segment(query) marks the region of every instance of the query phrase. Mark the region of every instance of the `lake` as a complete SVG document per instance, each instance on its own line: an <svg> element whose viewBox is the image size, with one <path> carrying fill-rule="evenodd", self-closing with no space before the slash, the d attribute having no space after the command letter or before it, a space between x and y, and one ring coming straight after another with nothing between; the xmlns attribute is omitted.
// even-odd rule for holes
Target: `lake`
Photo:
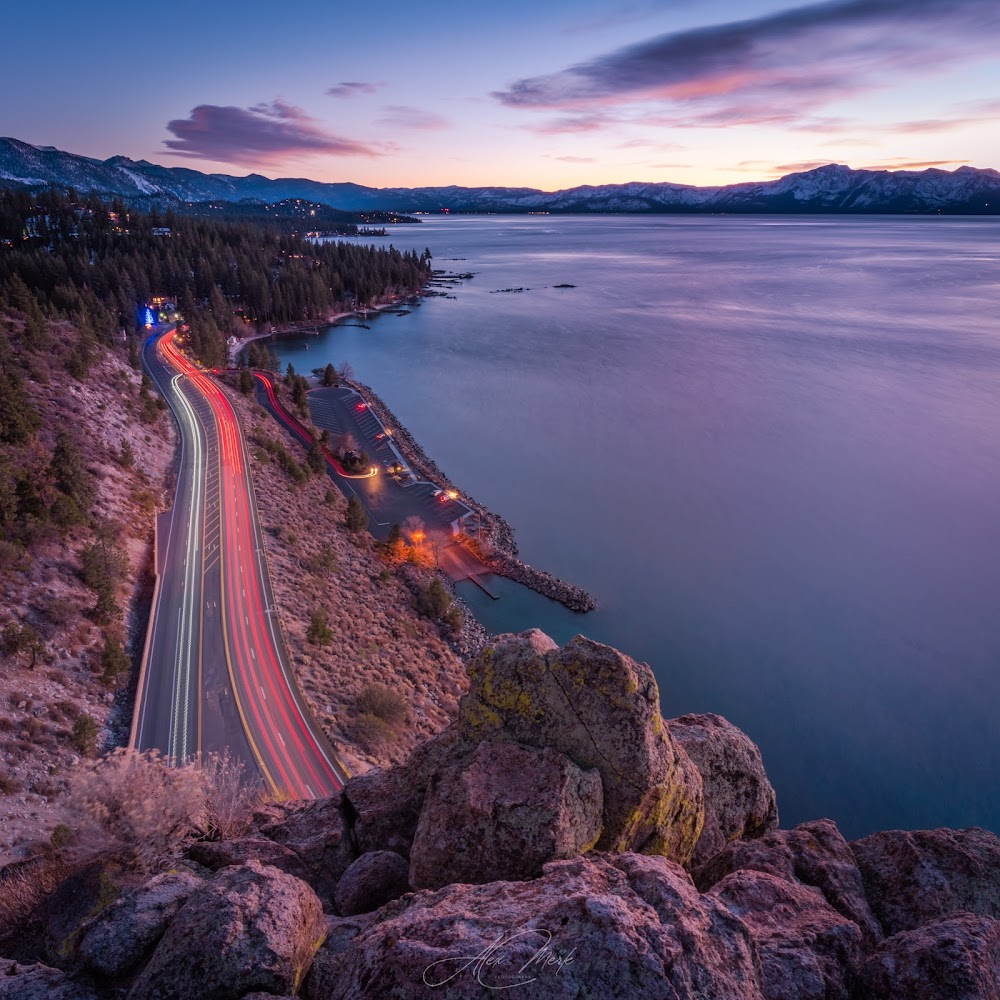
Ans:
<svg viewBox="0 0 1000 1000"><path fill-rule="evenodd" d="M561 642L580 631L652 664L666 717L705 710L724 714L757 741L777 792L783 827L829 815L850 839L878 829L981 825L1000 832L1000 733L995 721L1000 691L1000 225L996 219L891 217L500 217L433 217L420 226L395 227L383 242L433 251L436 267L476 276L415 310L276 344L281 360L301 370L348 360L456 483L513 524L524 560L589 589L601 607L582 617L505 581L495 603L468 586L461 592L491 632L540 627Z"/></svg>

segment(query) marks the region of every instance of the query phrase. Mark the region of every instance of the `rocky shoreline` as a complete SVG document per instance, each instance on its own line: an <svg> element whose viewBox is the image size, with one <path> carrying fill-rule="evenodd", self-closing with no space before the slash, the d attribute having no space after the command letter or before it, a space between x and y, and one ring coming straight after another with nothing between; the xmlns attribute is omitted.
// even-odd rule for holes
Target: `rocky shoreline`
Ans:
<svg viewBox="0 0 1000 1000"><path fill-rule="evenodd" d="M260 1000L300 996L310 1000L370 997L467 999L502 990L529 1000L900 1000L995 1000L1000 994L1000 839L984 829L883 831L849 843L829 818L781 829L777 801L758 748L747 735L718 714L664 718L651 669L612 648L578 636L561 648L535 630L499 638L469 665L469 686L451 726L416 747L404 762L353 777L330 799L251 804L222 831L200 820L200 801L215 801L211 784L194 796L191 817L176 816L174 781L150 781L160 764L130 764L158 798L142 806L180 821L149 845L145 827L104 825L107 842L68 835L31 859L0 870L0 999L35 1000ZM84 790L117 802L113 765Z"/></svg>
<svg viewBox="0 0 1000 1000"><path fill-rule="evenodd" d="M510 579L562 604L574 612L585 613L596 609L597 605L593 597L584 589L566 582L546 571L540 570L525 563L516 557L498 550L485 557L484 561L492 572Z"/></svg>
<svg viewBox="0 0 1000 1000"><path fill-rule="evenodd" d="M478 515L481 527L480 534L494 551L483 558L491 572L510 579L562 604L574 612L585 613L596 608L597 604L593 597L580 587L568 583L545 571L536 569L517 558L518 550L512 527L505 519L491 511L456 485L425 452L408 429L398 420L386 404L370 386L353 379L341 379L344 383L359 392L384 425L393 428L393 439L403 452L416 473L446 489L456 490L462 502Z"/></svg>

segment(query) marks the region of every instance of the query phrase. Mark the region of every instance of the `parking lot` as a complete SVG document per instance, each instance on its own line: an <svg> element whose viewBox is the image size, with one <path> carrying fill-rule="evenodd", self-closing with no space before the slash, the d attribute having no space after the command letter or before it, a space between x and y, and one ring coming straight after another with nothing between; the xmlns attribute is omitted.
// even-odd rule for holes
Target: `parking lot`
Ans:
<svg viewBox="0 0 1000 1000"><path fill-rule="evenodd" d="M407 473L395 476L389 474L387 469L404 458L394 448L391 435L354 390L342 387L317 389L309 393L309 407L312 421L315 426L329 431L334 445L341 434L350 434L379 470L376 476L364 479L349 479L330 473L347 496L356 495L369 513L371 532L378 538L386 538L393 522L403 525L408 517L415 516L420 518L428 532L444 530L451 534L453 522L470 512L464 504L445 495L436 495L437 485L418 481Z"/></svg>

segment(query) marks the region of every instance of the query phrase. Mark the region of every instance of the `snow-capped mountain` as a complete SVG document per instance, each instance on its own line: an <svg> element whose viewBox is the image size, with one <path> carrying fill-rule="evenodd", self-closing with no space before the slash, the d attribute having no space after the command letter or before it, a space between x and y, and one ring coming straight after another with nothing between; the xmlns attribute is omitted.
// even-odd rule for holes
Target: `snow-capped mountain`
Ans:
<svg viewBox="0 0 1000 1000"><path fill-rule="evenodd" d="M833 164L770 181L710 187L644 182L579 187L553 192L524 188L488 187L372 188L350 183L327 183L295 178L270 179L256 174L239 177L158 165L117 155L104 161L0 137L0 187L38 188L52 185L136 200L172 202L261 200L268 203L300 197L348 211L387 210L406 212L567 212L892 213L1000 214L1000 172L963 166L953 171L930 169L919 171L857 170Z"/></svg>

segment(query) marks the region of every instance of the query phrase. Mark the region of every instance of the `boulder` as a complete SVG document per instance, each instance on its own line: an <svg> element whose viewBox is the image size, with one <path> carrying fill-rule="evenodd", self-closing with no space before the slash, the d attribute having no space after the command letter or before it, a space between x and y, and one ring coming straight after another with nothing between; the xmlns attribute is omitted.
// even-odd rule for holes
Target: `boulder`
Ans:
<svg viewBox="0 0 1000 1000"><path fill-rule="evenodd" d="M802 824L790 831L776 831L756 840L731 842L709 862L693 871L694 884L704 893L733 871L750 870L765 872L786 880L818 889L831 907L860 928L865 949L870 951L883 937L883 931L868 902L853 852L832 821L825 819Z"/></svg>
<svg viewBox="0 0 1000 1000"><path fill-rule="evenodd" d="M160 939L171 921L192 893L203 883L191 873L181 871L158 875L143 886L122 897L105 909L84 928L77 953L84 965L92 971L113 978L119 977L140 965Z"/></svg>
<svg viewBox="0 0 1000 1000"><path fill-rule="evenodd" d="M762 991L767 1000L849 1000L863 959L860 928L828 905L819 891L758 871L738 871L726 877L708 893L746 923L756 944L762 968Z"/></svg>
<svg viewBox="0 0 1000 1000"><path fill-rule="evenodd" d="M860 1000L1000 1000L1000 921L967 913L957 913L947 918L927 924L917 929L898 933L885 940L862 967L859 994Z"/></svg>
<svg viewBox="0 0 1000 1000"><path fill-rule="evenodd" d="M591 854L586 857L549 863L539 879L528 882L495 882L484 885L452 885L440 890L412 893L387 905L365 923L333 930L317 955L304 992L311 1000L361 996L453 1000L490 995L505 986L521 1000L559 1000L588 996L611 1000L695 1000L763 1000L758 986L760 970L747 926L715 899L699 896L685 870L663 857Z"/></svg>
<svg viewBox="0 0 1000 1000"><path fill-rule="evenodd" d="M192 997L209 996L216 1000L238 1000L248 993L258 991L295 995L326 932L320 899L304 881L253 860L244 866L222 869L212 881L194 892L173 920L129 994L130 1000L185 1000Z"/></svg>
<svg viewBox="0 0 1000 1000"><path fill-rule="evenodd" d="M301 863L301 867L293 865L290 860L275 857L275 865L308 881L327 906L331 905L336 885L345 870L357 856L348 829L342 794L338 793L328 798L317 800L301 800L267 806L255 815L254 826L258 835L293 851Z"/></svg>
<svg viewBox="0 0 1000 1000"><path fill-rule="evenodd" d="M409 891L409 864L401 855L390 851L377 851L364 854L350 865L338 883L335 895L335 904L337 912L346 917L373 911Z"/></svg>
<svg viewBox="0 0 1000 1000"><path fill-rule="evenodd" d="M0 1000L96 1000L95 995L91 990L75 983L62 971L40 964L22 964L8 959L0 958Z"/></svg>
<svg viewBox="0 0 1000 1000"><path fill-rule="evenodd" d="M243 865L252 859L299 877L305 877L306 867L292 848L262 836L248 836L232 840L195 842L187 850L187 857L210 871L217 871L223 868Z"/></svg>
<svg viewBox="0 0 1000 1000"><path fill-rule="evenodd" d="M868 897L888 936L962 911L1000 919L1000 839L992 833L977 827L964 830L886 831L855 841L850 845L857 862Z"/></svg>
<svg viewBox="0 0 1000 1000"><path fill-rule="evenodd" d="M423 805L410 854L410 884L415 888L439 888L454 882L476 883L536 877L548 861L573 857L592 848L600 836L603 808L601 778L597 770L581 770L567 756L550 749L541 750L509 743L481 743L466 763L433 774Z"/></svg>
<svg viewBox="0 0 1000 1000"><path fill-rule="evenodd" d="M470 689L461 701L458 728L466 742L509 742L561 752L582 769L596 768L601 774L604 796L604 828L598 845L601 849L661 854L685 864L691 857L705 821L701 782L698 771L669 733L661 718L657 685L650 668L609 647L578 636L561 649L535 629L519 636L505 637L493 648L487 648L469 665Z"/></svg>
<svg viewBox="0 0 1000 1000"><path fill-rule="evenodd" d="M681 746L698 769L703 783L705 808L705 825L695 848L692 864L697 865L707 861L730 841L755 839L778 828L778 815L776 795L766 774L759 749L747 735L723 717L713 714L688 714L667 722L670 734Z"/></svg>
<svg viewBox="0 0 1000 1000"><path fill-rule="evenodd" d="M408 858L430 776L437 771L461 765L476 748L460 739L457 729L449 728L417 747L404 763L388 769L375 769L349 780L344 790L345 810L353 821L353 832L359 851L364 853L388 849Z"/></svg>

